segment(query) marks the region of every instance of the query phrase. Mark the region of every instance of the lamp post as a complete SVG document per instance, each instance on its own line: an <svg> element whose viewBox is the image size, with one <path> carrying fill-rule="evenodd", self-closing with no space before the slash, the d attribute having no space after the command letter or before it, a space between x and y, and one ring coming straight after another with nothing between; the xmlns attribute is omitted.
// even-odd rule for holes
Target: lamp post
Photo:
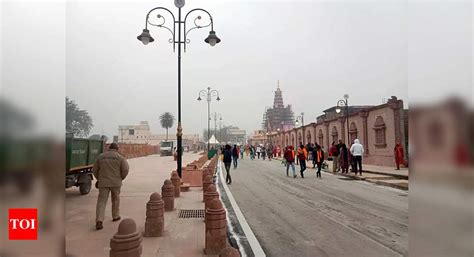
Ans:
<svg viewBox="0 0 474 257"><path fill-rule="evenodd" d="M296 120L295 122L298 127L299 121L300 120L301 120L303 132L302 140L301 138L303 145L304 143L305 132L304 123L304 112L301 112L301 115L297 116Z"/></svg>
<svg viewBox="0 0 474 257"><path fill-rule="evenodd" d="M222 118L221 114L217 114L215 111L214 118L214 134L217 138L217 119L219 116L221 121L222 119Z"/></svg>
<svg viewBox="0 0 474 257"><path fill-rule="evenodd" d="M181 47L183 46L186 52L186 45L191 42L187 37L188 33L192 30L211 26L208 37L204 41L212 46L214 46L221 41L216 35L213 26L213 18L209 12L201 8L197 8L190 10L185 16L183 21L182 18L182 8L185 4L185 0L175 0L175 5L178 9L178 17L177 21L174 14L168 9L164 7L157 7L152 9L147 13L145 21L145 27L142 32L137 38L140 41L145 45L154 42L154 38L150 35L150 31L148 29L148 25L154 26L168 30L171 34L172 38L169 39L169 43L173 44L173 51L175 51L177 45L178 50L177 54L178 64L177 80L178 88L178 115L177 138L177 173L181 178L182 168L182 135L181 112ZM202 19L201 15L194 17L194 26L188 30L186 30L187 17L194 12L198 12L207 14L210 22L207 24L198 24L198 21ZM166 18L161 13L165 13L167 17L172 17L171 29L169 26L165 26L166 22ZM151 15L156 12L156 17ZM177 28L177 34L176 31L176 26Z"/></svg>
<svg viewBox="0 0 474 257"><path fill-rule="evenodd" d="M219 140L222 145L222 115L219 120Z"/></svg>
<svg viewBox="0 0 474 257"><path fill-rule="evenodd" d="M344 95L344 99L338 100L336 110L335 110L338 115L342 111L341 107L345 106L345 117L347 124L347 140L348 144L350 144L350 140L349 123L349 117L348 100L349 96L350 95L346 94Z"/></svg>
<svg viewBox="0 0 474 257"><path fill-rule="evenodd" d="M210 134L210 123L211 119L210 114L210 104L212 100L212 97L215 96L217 101L220 101L219 93L218 91L209 87L208 86L207 90L201 90L197 99L199 101L200 101L202 100L201 96L204 97L206 97L206 99L208 106L208 127L207 125L208 138L207 149L209 153L210 147L210 142L209 144Z"/></svg>

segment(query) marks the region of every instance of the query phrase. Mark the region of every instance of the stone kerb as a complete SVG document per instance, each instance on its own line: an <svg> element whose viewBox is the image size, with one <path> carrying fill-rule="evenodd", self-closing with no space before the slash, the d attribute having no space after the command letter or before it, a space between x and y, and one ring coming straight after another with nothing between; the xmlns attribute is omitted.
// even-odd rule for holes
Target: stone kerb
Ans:
<svg viewBox="0 0 474 257"><path fill-rule="evenodd" d="M164 228L164 201L159 193L156 192L151 195L146 207L146 215L145 230L144 237L156 237L161 236Z"/></svg>
<svg viewBox="0 0 474 257"><path fill-rule="evenodd" d="M173 211L174 209L174 187L171 181L171 180L168 179L164 181L164 185L162 187L162 199L164 202L164 207L165 211Z"/></svg>
<svg viewBox="0 0 474 257"><path fill-rule="evenodd" d="M227 246L219 253L219 257L239 257L241 256L239 251L231 246Z"/></svg>
<svg viewBox="0 0 474 257"><path fill-rule="evenodd" d="M142 240L142 236L137 232L136 224L134 220L129 218L126 218L119 224L117 233L110 239L110 257L140 257L142 253L142 246L141 244Z"/></svg>
<svg viewBox="0 0 474 257"><path fill-rule="evenodd" d="M226 212L220 200L214 199L209 203L209 207L206 211L205 251L205 254L210 255L216 255L220 253L227 245L227 231Z"/></svg>

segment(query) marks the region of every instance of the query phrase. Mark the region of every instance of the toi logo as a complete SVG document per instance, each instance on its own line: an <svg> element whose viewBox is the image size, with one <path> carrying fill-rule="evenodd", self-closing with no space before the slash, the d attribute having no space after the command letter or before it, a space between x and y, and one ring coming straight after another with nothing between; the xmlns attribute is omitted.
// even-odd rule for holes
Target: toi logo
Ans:
<svg viewBox="0 0 474 257"><path fill-rule="evenodd" d="M9 209L9 240L37 240L37 232L38 224L37 213L37 209Z"/></svg>

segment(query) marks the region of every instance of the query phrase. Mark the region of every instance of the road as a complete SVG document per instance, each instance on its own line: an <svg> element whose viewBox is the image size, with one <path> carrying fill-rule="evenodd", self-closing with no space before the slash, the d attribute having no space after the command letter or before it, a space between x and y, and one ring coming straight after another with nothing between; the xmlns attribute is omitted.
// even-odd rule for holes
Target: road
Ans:
<svg viewBox="0 0 474 257"><path fill-rule="evenodd" d="M406 256L408 249L408 201L407 192L360 181L351 180L345 177L322 172L322 179L317 179L314 170L308 169L305 173L305 179L287 177L284 168L279 161L250 160L246 158L240 162L238 168L231 170L232 178L231 191L247 221L268 256L292 256L369 257Z"/></svg>

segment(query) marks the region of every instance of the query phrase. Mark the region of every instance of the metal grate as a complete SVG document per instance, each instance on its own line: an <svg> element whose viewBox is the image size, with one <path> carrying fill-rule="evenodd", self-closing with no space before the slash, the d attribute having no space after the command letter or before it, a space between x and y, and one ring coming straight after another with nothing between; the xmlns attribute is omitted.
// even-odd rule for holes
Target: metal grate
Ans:
<svg viewBox="0 0 474 257"><path fill-rule="evenodd" d="M204 209L185 209L179 211L178 218L190 219L191 218L204 218L205 214L205 213Z"/></svg>

